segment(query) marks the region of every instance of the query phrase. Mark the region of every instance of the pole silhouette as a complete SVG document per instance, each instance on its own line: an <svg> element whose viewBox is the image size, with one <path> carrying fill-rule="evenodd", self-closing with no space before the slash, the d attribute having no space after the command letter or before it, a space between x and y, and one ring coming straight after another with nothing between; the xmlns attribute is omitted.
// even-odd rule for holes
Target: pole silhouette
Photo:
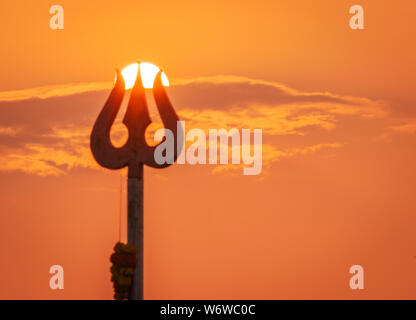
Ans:
<svg viewBox="0 0 416 320"><path fill-rule="evenodd" d="M125 91L125 85L124 80L119 70L117 70L117 80L103 108L97 118L92 130L90 141L91 151L96 161L105 168L116 170L128 166L128 174L127 190L128 198L128 242L136 246L137 250L137 264L134 271L133 281L130 289L129 300L143 300L143 232L144 228L143 221L143 171L145 165L155 168L164 168L170 165L169 163L159 164L154 160L154 151L163 141L155 146L149 146L145 140L145 130L151 122L146 100L145 91L140 76L140 62L136 80L131 92L130 98L123 121L128 130L128 139L124 146L117 148L112 145L110 137L110 131L121 105ZM154 81L153 92L157 107L165 128L172 131L174 138L174 159L175 161L182 148L182 141L178 141L178 131L182 128L177 125L178 117L163 87L161 78L162 70L159 70Z"/></svg>

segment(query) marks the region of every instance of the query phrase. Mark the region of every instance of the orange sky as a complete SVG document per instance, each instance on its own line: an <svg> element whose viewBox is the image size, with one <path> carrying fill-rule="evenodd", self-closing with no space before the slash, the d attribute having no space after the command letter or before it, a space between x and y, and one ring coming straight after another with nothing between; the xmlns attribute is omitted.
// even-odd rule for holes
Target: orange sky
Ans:
<svg viewBox="0 0 416 320"><path fill-rule="evenodd" d="M0 298L55 299L112 299L108 256L118 238L119 172L100 169L89 151L90 130L108 95L115 69L140 59L162 66L171 82L169 95L179 115L190 128L263 128L263 170L260 176L243 176L241 168L195 165L176 165L164 170L145 168L145 299L248 298L252 299L391 298L416 298L415 198L414 193L416 140L415 84L416 63L414 42L416 7L413 1L251 1L89 1L61 0L57 3L41 0L31 2L3 0L0 4L1 37L0 118L0 249ZM65 290L56 292L49 288L49 266L61 264L65 271ZM365 291L354 291L349 288L349 266L361 264L365 271ZM348 7L360 3L365 9L365 30L350 30ZM65 30L49 30L49 6L61 4L65 11Z"/></svg>

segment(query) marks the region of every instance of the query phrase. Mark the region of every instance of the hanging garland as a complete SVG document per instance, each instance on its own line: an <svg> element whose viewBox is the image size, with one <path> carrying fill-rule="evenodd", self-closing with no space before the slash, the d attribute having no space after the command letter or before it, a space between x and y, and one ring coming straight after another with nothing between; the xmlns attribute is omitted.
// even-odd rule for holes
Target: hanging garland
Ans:
<svg viewBox="0 0 416 320"><path fill-rule="evenodd" d="M112 275L111 280L113 282L114 292L114 299L119 300L128 299L128 297L134 273L134 269L137 263L137 249L134 245L129 243L125 244L117 242L113 249L114 251L110 258L112 265L110 269Z"/></svg>

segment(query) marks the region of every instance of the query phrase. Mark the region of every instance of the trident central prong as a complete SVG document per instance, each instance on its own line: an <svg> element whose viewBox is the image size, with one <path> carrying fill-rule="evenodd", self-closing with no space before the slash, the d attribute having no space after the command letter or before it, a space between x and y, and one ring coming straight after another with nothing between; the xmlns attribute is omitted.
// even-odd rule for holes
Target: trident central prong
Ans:
<svg viewBox="0 0 416 320"><path fill-rule="evenodd" d="M156 168L168 167L171 163L158 164L154 158L154 151L161 142L155 146L149 146L145 139L145 132L151 121L147 105L145 92L140 75L140 62L139 69L123 121L128 130L128 140L121 148L114 147L110 138L110 131L121 105L125 91L124 79L118 69L116 82L109 96L94 125L91 135L90 144L92 153L97 162L102 166L109 169L119 169L128 166L128 242L134 244L138 250L138 262L136 266L130 293L128 299L143 299L143 164ZM154 81L153 90L155 101L165 129L169 129L173 133L174 141L174 161L180 153L183 146L183 141L177 141L181 128L177 123L179 119L166 93L161 81L162 70L159 70Z"/></svg>

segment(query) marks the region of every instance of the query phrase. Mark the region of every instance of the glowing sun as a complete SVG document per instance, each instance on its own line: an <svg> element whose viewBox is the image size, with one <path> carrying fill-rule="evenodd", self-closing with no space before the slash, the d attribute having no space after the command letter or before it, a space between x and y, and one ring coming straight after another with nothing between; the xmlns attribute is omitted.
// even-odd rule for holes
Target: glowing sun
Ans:
<svg viewBox="0 0 416 320"><path fill-rule="evenodd" d="M144 88L153 88L154 80L156 76L160 69L160 68L153 64L146 62L140 62L140 72L142 83ZM127 90L133 87L136 80L137 75L139 67L139 63L134 63L124 67L121 73L125 81L125 89ZM163 86L168 87L169 83L168 79L164 72L162 72L161 77Z"/></svg>

